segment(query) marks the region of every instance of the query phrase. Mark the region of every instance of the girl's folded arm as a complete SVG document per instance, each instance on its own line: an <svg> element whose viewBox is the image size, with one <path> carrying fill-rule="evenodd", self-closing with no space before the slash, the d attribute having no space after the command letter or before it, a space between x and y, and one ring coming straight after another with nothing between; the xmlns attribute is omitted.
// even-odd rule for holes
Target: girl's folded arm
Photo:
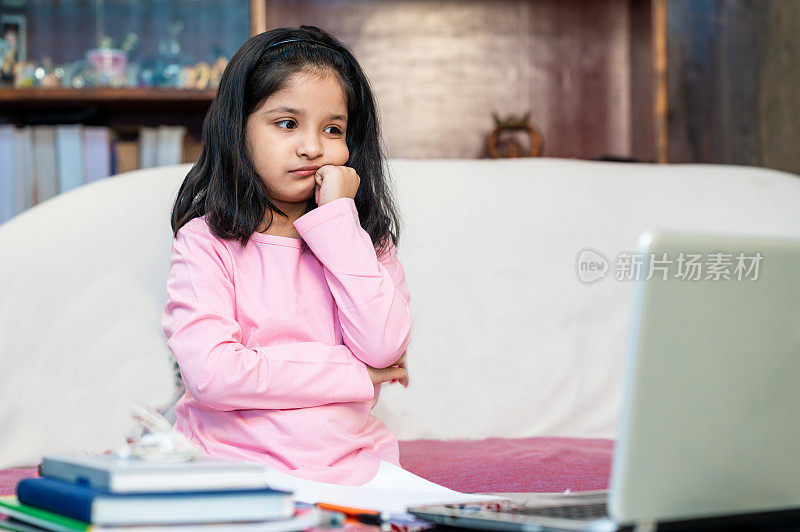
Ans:
<svg viewBox="0 0 800 532"><path fill-rule="evenodd" d="M294 222L295 227L324 266L327 283L337 304L344 342L359 359L373 367L382 368L392 365L401 357L410 341L413 322L410 304L410 293L402 266L396 256L395 246L391 242L379 259L368 233L361 227L353 198L345 197L327 203L311 211Z"/></svg>
<svg viewBox="0 0 800 532"><path fill-rule="evenodd" d="M248 348L241 344L241 328L234 318L233 284L225 264L229 257L223 244L211 237L182 228L173 242L170 271L167 285L168 297L162 317L162 325L170 348L178 361L186 387L196 400L216 410L301 408L332 403L365 401L374 398L374 387L365 365L354 357L346 345L328 345L317 341ZM332 350L346 350L341 353L331 353ZM338 361L324 361L331 357Z"/></svg>

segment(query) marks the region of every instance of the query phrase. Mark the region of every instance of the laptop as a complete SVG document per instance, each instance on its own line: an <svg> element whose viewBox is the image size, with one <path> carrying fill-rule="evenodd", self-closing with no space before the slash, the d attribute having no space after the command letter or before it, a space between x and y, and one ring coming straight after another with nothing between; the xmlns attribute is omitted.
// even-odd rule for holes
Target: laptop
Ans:
<svg viewBox="0 0 800 532"><path fill-rule="evenodd" d="M648 231L640 236L636 254L642 266L634 280L634 298L621 409L609 491L567 494L520 494L505 505L485 506L464 504L413 506L408 511L420 518L440 524L470 528L531 531L655 529L696 523L700 528L784 519L800 527L800 240L693 234L667 231Z"/></svg>

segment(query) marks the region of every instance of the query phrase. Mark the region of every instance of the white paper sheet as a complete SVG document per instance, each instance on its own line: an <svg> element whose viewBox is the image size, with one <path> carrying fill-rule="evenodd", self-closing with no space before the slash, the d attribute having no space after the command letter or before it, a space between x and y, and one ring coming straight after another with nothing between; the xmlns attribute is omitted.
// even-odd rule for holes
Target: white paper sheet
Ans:
<svg viewBox="0 0 800 532"><path fill-rule="evenodd" d="M504 500L505 498L486 495L461 493L424 479L388 462L382 461L380 467L375 477L366 484L359 486L347 486L306 480L275 470L271 470L268 481L273 489L292 491L297 502L313 504L320 502L397 514L405 513L409 506L428 504L440 504L479 501Z"/></svg>

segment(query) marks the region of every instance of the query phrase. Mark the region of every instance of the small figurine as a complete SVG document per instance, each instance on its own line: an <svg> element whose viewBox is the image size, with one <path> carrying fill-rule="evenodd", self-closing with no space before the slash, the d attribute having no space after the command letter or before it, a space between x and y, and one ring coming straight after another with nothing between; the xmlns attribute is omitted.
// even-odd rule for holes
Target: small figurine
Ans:
<svg viewBox="0 0 800 532"><path fill-rule="evenodd" d="M32 62L18 62L14 67L13 76L15 88L27 88L34 87L36 83L35 73L36 69L36 65Z"/></svg>
<svg viewBox="0 0 800 532"><path fill-rule="evenodd" d="M45 88L58 88L61 86L61 82L56 73L56 69L54 66L50 57L45 56L42 61L41 67L43 74L40 80L37 75L38 82L38 86Z"/></svg>
<svg viewBox="0 0 800 532"><path fill-rule="evenodd" d="M543 142L538 132L528 122L530 111L520 118L510 116L504 120L500 119L496 113L491 112L496 126L487 139L486 148L490 158L534 157L540 156ZM522 146L514 134L521 131L529 137L530 146L525 155ZM506 135L509 131L512 135Z"/></svg>
<svg viewBox="0 0 800 532"><path fill-rule="evenodd" d="M168 29L169 37L158 42L158 46L159 56L153 61L152 70L148 73L152 86L176 87L179 86L180 76L182 70L181 51L179 36L184 27L184 23L179 21L169 25Z"/></svg>
<svg viewBox="0 0 800 532"><path fill-rule="evenodd" d="M96 72L93 66L87 60L79 60L67 65L63 79L62 85L69 88L80 89L91 87L95 85Z"/></svg>
<svg viewBox="0 0 800 532"><path fill-rule="evenodd" d="M207 62L200 62L193 67L190 66L184 67L185 77L182 81L181 85L183 88L200 90L205 89L208 87L211 72L210 67Z"/></svg>
<svg viewBox="0 0 800 532"><path fill-rule="evenodd" d="M17 61L17 33L15 29L11 28L7 28L5 33L0 40L0 85L13 84L15 79L14 74Z"/></svg>
<svg viewBox="0 0 800 532"><path fill-rule="evenodd" d="M94 67L96 74L95 84L105 86L120 87L124 85L126 80L127 64L127 55L123 50L114 48L112 39L108 36L104 36L98 39L98 44L97 48L86 51L86 60Z"/></svg>

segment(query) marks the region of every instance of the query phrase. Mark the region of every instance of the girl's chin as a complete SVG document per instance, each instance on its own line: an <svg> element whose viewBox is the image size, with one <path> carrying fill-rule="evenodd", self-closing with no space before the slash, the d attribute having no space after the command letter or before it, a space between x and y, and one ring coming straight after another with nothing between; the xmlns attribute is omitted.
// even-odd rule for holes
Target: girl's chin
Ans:
<svg viewBox="0 0 800 532"><path fill-rule="evenodd" d="M314 196L313 189L310 194L287 195L280 198L280 201L287 203L293 203L297 204L304 203L308 202L309 198L313 200Z"/></svg>
<svg viewBox="0 0 800 532"><path fill-rule="evenodd" d="M298 203L307 201L309 198L313 198L315 190L314 182L313 180L309 183L304 183L298 182L282 188L279 193L276 194L273 188L273 197L280 201L292 203Z"/></svg>

